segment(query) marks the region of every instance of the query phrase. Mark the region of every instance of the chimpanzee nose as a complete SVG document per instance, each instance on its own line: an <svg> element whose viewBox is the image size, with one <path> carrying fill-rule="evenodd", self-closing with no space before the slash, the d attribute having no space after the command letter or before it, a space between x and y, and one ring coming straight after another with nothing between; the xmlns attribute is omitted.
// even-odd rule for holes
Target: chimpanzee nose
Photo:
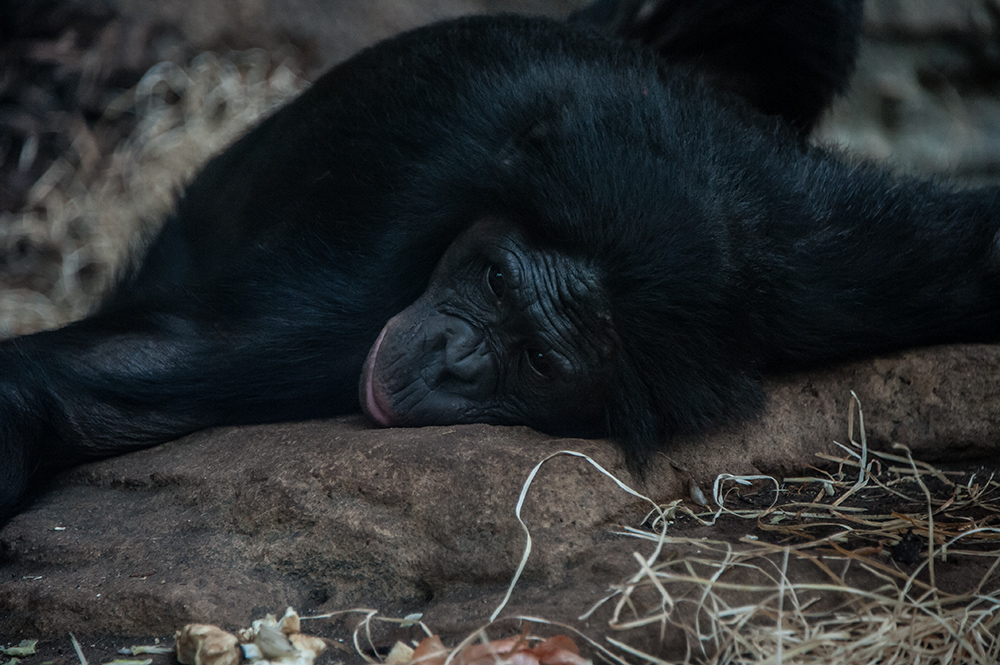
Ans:
<svg viewBox="0 0 1000 665"><path fill-rule="evenodd" d="M423 378L428 385L447 390L462 396L480 395L493 389L497 374L496 362L492 355L484 333L461 318L439 315L425 322L422 327L428 356L435 359L425 367Z"/></svg>

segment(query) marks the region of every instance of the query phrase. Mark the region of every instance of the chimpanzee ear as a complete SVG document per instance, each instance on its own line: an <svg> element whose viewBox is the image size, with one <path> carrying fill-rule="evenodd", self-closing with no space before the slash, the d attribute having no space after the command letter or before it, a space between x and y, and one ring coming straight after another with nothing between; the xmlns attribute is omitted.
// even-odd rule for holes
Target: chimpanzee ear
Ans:
<svg viewBox="0 0 1000 665"><path fill-rule="evenodd" d="M762 113L782 117L804 135L810 132L836 95L844 90L854 68L862 22L863 0L599 0L570 17L570 21L595 25L627 40L637 40L654 48L669 62L681 63L703 74L718 87L738 95Z"/></svg>

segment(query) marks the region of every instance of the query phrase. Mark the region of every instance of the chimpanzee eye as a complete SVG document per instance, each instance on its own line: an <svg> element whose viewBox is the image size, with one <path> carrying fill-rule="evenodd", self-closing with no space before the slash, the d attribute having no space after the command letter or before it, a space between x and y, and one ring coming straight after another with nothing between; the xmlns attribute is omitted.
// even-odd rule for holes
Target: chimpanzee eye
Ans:
<svg viewBox="0 0 1000 665"><path fill-rule="evenodd" d="M544 378L549 379L553 378L555 374L555 365L545 352L535 348L530 348L525 351L525 355L528 363L531 368L535 373Z"/></svg>
<svg viewBox="0 0 1000 665"><path fill-rule="evenodd" d="M505 294L506 288L505 280L503 272L491 264L487 270L486 277L487 284L490 290L499 302L502 300Z"/></svg>

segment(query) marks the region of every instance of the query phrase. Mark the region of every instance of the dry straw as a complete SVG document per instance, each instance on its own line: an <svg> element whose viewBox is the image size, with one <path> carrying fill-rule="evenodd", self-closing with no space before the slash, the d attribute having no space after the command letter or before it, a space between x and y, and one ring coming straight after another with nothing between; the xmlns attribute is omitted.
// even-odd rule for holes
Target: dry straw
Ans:
<svg viewBox="0 0 1000 665"><path fill-rule="evenodd" d="M748 537L738 543L677 537L626 528L627 535L655 541L658 551L689 553L649 562L637 555L640 571L614 591L616 601L610 626L623 636L609 641L631 655L649 663L694 662L725 664L794 663L804 665L857 665L866 663L995 665L1000 659L1000 483L994 475L943 472L928 464L915 461L902 445L898 455L868 449L862 424L860 442L854 440L852 411L848 445L839 444L843 456L822 455L836 469L809 477L785 479L780 488L783 498L767 509L734 511L725 508L725 495L717 493L718 509L710 515L688 515L708 525L724 514L754 522L771 539L794 543L778 545ZM668 660L628 647L628 631L651 625L681 630L687 635L688 651L680 661ZM981 575L964 591L948 590L937 584L936 568L943 562L974 562ZM889 554L913 539L927 546L910 567L896 562ZM785 500L794 486L817 488L807 501ZM920 512L879 511L880 505L919 505L924 507ZM733 602L750 596L754 603Z"/></svg>

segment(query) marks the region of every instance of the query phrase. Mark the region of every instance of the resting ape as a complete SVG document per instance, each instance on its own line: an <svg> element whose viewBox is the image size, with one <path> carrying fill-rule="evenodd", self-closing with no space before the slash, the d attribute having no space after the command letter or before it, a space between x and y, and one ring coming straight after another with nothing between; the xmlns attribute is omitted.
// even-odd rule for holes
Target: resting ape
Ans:
<svg viewBox="0 0 1000 665"><path fill-rule="evenodd" d="M58 467L154 444L206 426L330 416L362 408L384 425L478 422L523 423L551 432L614 437L636 467L671 435L752 413L761 402L760 372L916 344L997 338L1000 206L997 191L954 192L931 182L904 179L805 145L801 138L851 71L860 6L852 1L662 0L649 14L638 3L601 1L576 17L576 25L519 17L469 18L414 31L363 52L338 67L211 162L190 185L138 267L125 276L94 315L71 326L0 343L0 513L9 512L29 483ZM602 27L655 44L661 54L601 34Z"/></svg>

